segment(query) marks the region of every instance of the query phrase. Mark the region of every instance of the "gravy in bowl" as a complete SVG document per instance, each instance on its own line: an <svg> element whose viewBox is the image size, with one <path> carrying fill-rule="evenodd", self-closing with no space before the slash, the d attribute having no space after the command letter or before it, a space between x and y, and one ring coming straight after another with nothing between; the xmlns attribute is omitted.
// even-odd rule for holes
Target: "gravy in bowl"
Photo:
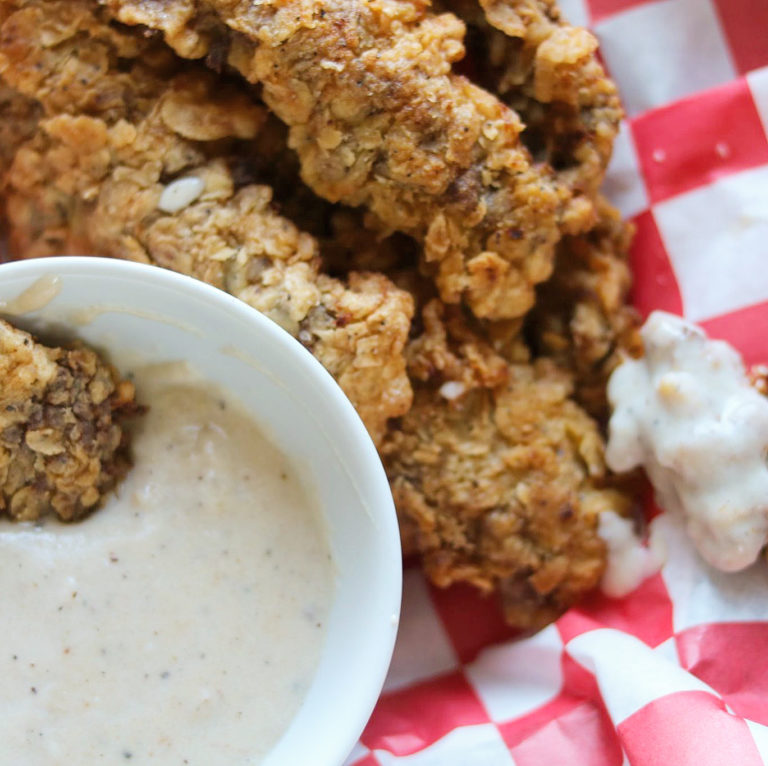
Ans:
<svg viewBox="0 0 768 766"><path fill-rule="evenodd" d="M135 423L133 438L134 467L115 495L96 514L73 526L50 521L38 526L0 522L0 618L5 626L0 662L0 733L5 761L33 766L63 763L145 763L214 765L253 762L268 753L300 707L318 664L334 588L334 570L316 502L294 467L265 437L239 404L222 390L203 383L183 366L159 365L136 371L139 398L150 410Z"/></svg>

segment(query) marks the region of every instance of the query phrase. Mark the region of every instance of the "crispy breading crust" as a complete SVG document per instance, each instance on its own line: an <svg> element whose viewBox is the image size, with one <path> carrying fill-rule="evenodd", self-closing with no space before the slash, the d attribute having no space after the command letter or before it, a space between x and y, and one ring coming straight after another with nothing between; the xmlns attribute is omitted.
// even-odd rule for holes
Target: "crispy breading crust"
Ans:
<svg viewBox="0 0 768 766"><path fill-rule="evenodd" d="M588 30L567 24L556 3L549 0L441 0L441 6L459 16L467 25L467 71L479 84L495 93L519 114L526 127L520 137L536 159L545 161L555 169L557 180L569 188L574 196L585 201L594 199L602 182L623 113L616 85L607 76L596 55L597 40Z"/></svg>
<svg viewBox="0 0 768 766"><path fill-rule="evenodd" d="M558 244L554 275L538 287L536 303L525 319L524 334L534 356L547 356L572 375L574 386L573 398L604 427L609 412L606 396L607 380L625 353L636 357L643 351L639 331L640 317L627 300L632 280L627 256L635 227L621 220L620 213L599 196L595 200L597 223L588 231L580 235L564 237ZM355 211L338 210L332 220L337 224L325 244L332 264L337 267L344 262L385 272L395 283L418 298L422 304L435 295L427 283L408 267L408 249L392 238L378 242L373 231L367 230ZM520 324L516 319L508 322L484 322L485 331L497 352L505 356L504 346L508 339L516 340Z"/></svg>
<svg viewBox="0 0 768 766"><path fill-rule="evenodd" d="M605 565L605 547L596 530L600 510L626 511L630 502L621 492L601 487L605 479L602 439L594 421L569 398L572 390L571 378L548 359L529 363L523 345L506 358L499 356L477 328L472 328L461 314L432 300L423 310L424 333L409 345L409 369L415 389L413 408L390 428L382 450L407 544L421 555L428 575L439 586L467 580L486 592L500 592L507 621L522 628L538 628L551 621L598 583Z"/></svg>
<svg viewBox="0 0 768 766"><path fill-rule="evenodd" d="M135 403L133 384L122 379L91 350L51 348L39 344L28 334L0 320L0 510L18 520L31 521L53 512L66 521L74 520L96 509L129 468L128 439L120 424L121 419L140 410Z"/></svg>
<svg viewBox="0 0 768 766"><path fill-rule="evenodd" d="M18 148L35 133L39 119L42 115L42 110L36 100L23 97L0 80L0 179L7 170ZM0 263L4 258L7 250L5 241L7 236L4 203L0 200Z"/></svg>
<svg viewBox="0 0 768 766"><path fill-rule="evenodd" d="M631 279L628 258L628 252L634 228L621 220L620 214L603 199L597 198L598 224L588 233L574 237L565 237L558 246L555 272L551 280L540 287L535 308L528 318L528 333L535 352L549 356L573 373L575 380L575 399L593 416L605 424L608 414L606 388L608 377L620 362L623 354L638 355L643 351L639 334L640 316L627 302Z"/></svg>
<svg viewBox="0 0 768 766"><path fill-rule="evenodd" d="M316 240L273 211L269 187L237 184L235 154L257 135L266 115L243 88L222 81L194 64L167 80L168 65L161 52L145 46L135 67L125 65L134 35L110 27L107 35L89 3L29 1L8 17L0 30L0 68L11 85L37 93L48 115L34 139L18 151L6 181L13 253L27 257L74 252L98 254L157 264L203 279L258 308L296 336L331 369L377 441L381 436L388 418L405 413L412 399L402 354L413 309L411 297L380 275L350 275L350 287L320 274ZM177 212L165 212L158 207L164 191L173 180L183 177L200 178L204 187L199 197ZM87 94L131 91L135 79L140 96L124 98L125 110L104 112ZM58 83L65 68L83 92L63 103ZM162 68L145 76L157 58ZM46 34L38 31L44 18Z"/></svg>
<svg viewBox="0 0 768 766"><path fill-rule="evenodd" d="M279 212L317 240L324 270L331 274L346 275L350 270L387 273L400 266L413 268L419 257L420 249L416 241L404 234L382 231L379 220L362 208L351 208L338 203L331 203L315 194L300 178L300 166L297 155L288 147L288 128L270 112L261 130L249 147L247 155L239 155L231 171L244 182L249 179L268 184L274 191L274 203Z"/></svg>
<svg viewBox="0 0 768 766"><path fill-rule="evenodd" d="M567 189L557 184L549 166L535 164L518 138L523 126L518 116L492 95L451 72L451 65L463 56L463 25L451 14L433 15L422 0L290 0L286 2L234 3L229 0L166 0L149 4L132 0L103 0L120 21L162 31L170 45L182 56L225 60L252 82L262 84L265 102L291 127L290 144L300 155L303 179L319 194L329 200L367 206L386 227L413 235L423 244L425 269L434 276L444 302L466 301L478 316L497 318L522 316L533 304L535 285L550 276L554 246L563 231L578 231L589 223L590 207L572 199Z"/></svg>
<svg viewBox="0 0 768 766"><path fill-rule="evenodd" d="M49 115L61 113L88 114L112 121L122 118L132 120L146 113L164 80L178 68L176 60L165 47L144 36L127 34L107 23L106 14L93 5L80 0L70 3L60 1L32 3L4 0L0 5L0 19L2 26L3 60L12 64L12 75L8 82L16 91L38 101ZM130 71L122 71L123 65L130 62Z"/></svg>

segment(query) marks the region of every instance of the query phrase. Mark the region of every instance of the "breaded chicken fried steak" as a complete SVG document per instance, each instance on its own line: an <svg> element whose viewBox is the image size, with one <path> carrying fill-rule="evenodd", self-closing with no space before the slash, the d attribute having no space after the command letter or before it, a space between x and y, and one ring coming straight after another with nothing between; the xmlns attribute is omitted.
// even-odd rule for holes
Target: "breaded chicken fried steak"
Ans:
<svg viewBox="0 0 768 766"><path fill-rule="evenodd" d="M432 301L423 308L424 332L408 346L408 363L415 390L414 406L391 428L382 450L408 545L422 554L427 573L439 586L465 580L488 592L500 591L507 620L520 627L541 627L558 616L572 602L599 583L605 563L605 548L597 532L598 514L603 511L627 512L630 500L620 492L607 487L602 441L596 424L571 398L571 377L546 358L531 364L524 344L516 343L501 356L477 326L457 309Z"/></svg>

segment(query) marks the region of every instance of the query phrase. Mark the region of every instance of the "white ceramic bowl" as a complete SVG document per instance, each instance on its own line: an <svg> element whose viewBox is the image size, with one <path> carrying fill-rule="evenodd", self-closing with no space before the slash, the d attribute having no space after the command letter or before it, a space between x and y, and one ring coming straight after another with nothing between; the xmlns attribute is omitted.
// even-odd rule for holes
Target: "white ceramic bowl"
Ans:
<svg viewBox="0 0 768 766"><path fill-rule="evenodd" d="M45 276L59 277L59 293L41 309L17 317L18 325L30 330L70 330L87 343L106 350L118 368L138 358L148 362L186 360L210 381L222 385L239 398L277 445L304 474L319 495L337 573L336 592L319 667L302 708L264 763L270 766L339 766L357 740L378 697L391 657L399 616L401 589L400 545L395 513L388 484L375 449L355 411L333 379L297 341L257 311L225 293L193 279L155 267L101 258L63 257L18 262L0 265L0 301L7 303Z"/></svg>

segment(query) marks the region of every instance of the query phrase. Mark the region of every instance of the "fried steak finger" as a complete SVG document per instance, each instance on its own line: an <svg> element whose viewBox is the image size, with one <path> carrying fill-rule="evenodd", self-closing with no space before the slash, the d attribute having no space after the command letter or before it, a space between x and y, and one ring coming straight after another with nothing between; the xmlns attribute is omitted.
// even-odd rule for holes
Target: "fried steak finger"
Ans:
<svg viewBox="0 0 768 766"><path fill-rule="evenodd" d="M606 561L605 545L598 534L598 515L603 510L626 512L631 503L626 495L607 487L603 443L595 422L569 398L572 391L571 377L548 359L530 363L522 342L504 356L499 355L478 328L472 328L462 313L432 301L423 310L424 333L408 345L408 365L414 387L414 407L390 428L382 448L384 464L389 475L405 539L411 550L420 553L428 576L440 587L463 581L500 594L507 622L522 628L539 628L551 621L599 583Z"/></svg>
<svg viewBox="0 0 768 766"><path fill-rule="evenodd" d="M442 299L450 304L465 300L477 316L493 318L519 317L531 308L535 285L550 276L554 247L562 231L578 231L589 223L589 207L573 199L566 188L558 185L549 166L535 163L519 138L524 126L517 115L494 96L451 72L451 65L463 56L463 24L451 14L435 15L420 1L383 2L379 0L293 0L287 2L233 3L228 0L163 0L149 4L132 0L104 0L104 4L120 21L162 31L169 44L182 56L206 58L213 64L226 62L254 83L261 83L266 103L290 128L290 143L300 156L303 179L325 199L368 208L388 228L410 234L423 244L425 269L435 278Z"/></svg>
<svg viewBox="0 0 768 766"><path fill-rule="evenodd" d="M119 424L123 418L137 412L132 383L119 379L115 370L100 359L93 351L83 348L68 350L43 346L25 333L0 320L0 510L17 520L30 521L54 512L64 521L74 520L96 509L105 497L125 475L130 465L127 436Z"/></svg>
<svg viewBox="0 0 768 766"><path fill-rule="evenodd" d="M170 61L163 45L109 25L90 2L18 2L0 29L0 67L9 83L31 97L37 95L47 115L34 138L18 151L6 180L12 247L17 256L86 252L152 263L203 279L260 309L299 339L331 370L363 418L374 439L380 438L388 418L405 412L412 401L403 354L412 312L412 298L379 275L351 275L349 285L321 274L316 241L273 210L269 187L239 181L247 176L241 159L263 124L265 113L243 86L225 82L198 65ZM66 99L60 90L64 71L75 93Z"/></svg>

